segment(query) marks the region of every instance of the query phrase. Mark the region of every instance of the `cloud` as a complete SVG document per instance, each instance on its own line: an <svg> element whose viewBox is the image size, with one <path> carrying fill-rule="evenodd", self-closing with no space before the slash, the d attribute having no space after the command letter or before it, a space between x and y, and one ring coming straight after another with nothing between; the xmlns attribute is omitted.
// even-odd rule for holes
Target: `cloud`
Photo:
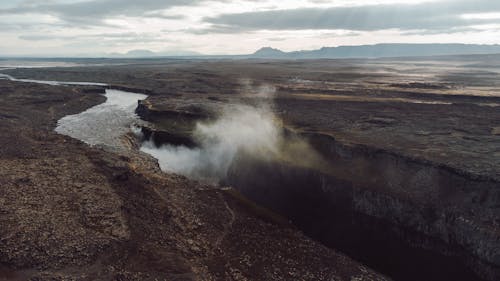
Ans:
<svg viewBox="0 0 500 281"><path fill-rule="evenodd" d="M170 8L175 6L192 5L200 2L200 0L143 0L139 1L135 0L92 0L83 2L69 3L41 4L31 4L31 2L12 8L0 9L0 15L7 15L32 13L47 14L55 16L64 22L82 25L105 25L102 19L115 16L143 16L149 12L153 12L164 9ZM164 18L182 18L178 15L170 15L160 14ZM158 13L152 17L159 17Z"/></svg>
<svg viewBox="0 0 500 281"><path fill-rule="evenodd" d="M452 34L468 32L474 32L476 33L486 31L483 29L473 27L465 26L463 27L454 27L446 29L432 29L414 30L410 30L402 32L401 35L436 35L445 33L448 34Z"/></svg>
<svg viewBox="0 0 500 281"><path fill-rule="evenodd" d="M486 13L500 11L500 1L480 0L473 1L457 0L446 0L444 1L429 2L417 4L398 4L370 5L351 7L313 8L303 8L283 10L275 10L225 14L214 17L204 18L206 22L213 24L212 32L227 32L232 29L239 30L294 30L317 29L338 29L360 31L372 31L388 29L413 30L442 30L479 24L500 23L500 19L469 19L461 15L475 13Z"/></svg>
<svg viewBox="0 0 500 281"><path fill-rule="evenodd" d="M22 35L18 36L18 38L23 40L30 41L41 41L46 40L63 39L68 39L77 38L75 37L66 37L56 36L38 35Z"/></svg>
<svg viewBox="0 0 500 281"><path fill-rule="evenodd" d="M267 38L268 41L276 42L285 41L289 38L280 37L276 37L274 38Z"/></svg>
<svg viewBox="0 0 500 281"><path fill-rule="evenodd" d="M179 20L186 19L186 16L184 15L169 15L159 12L153 12L145 14L146 17L156 18L168 20Z"/></svg>
<svg viewBox="0 0 500 281"><path fill-rule="evenodd" d="M130 43L141 43L164 42L171 42L171 40L160 37L156 34L152 33L144 33L125 32L121 33L109 33L87 34L82 34L77 36L73 36L52 34L45 34L41 35L37 34L27 34L18 36L19 39L27 41L42 41L63 40L68 42L75 41L70 44L77 46L89 44L104 46L113 46Z"/></svg>
<svg viewBox="0 0 500 281"><path fill-rule="evenodd" d="M0 47L12 54L38 52L60 53L123 52L132 48L158 50L167 48L189 49L211 54L234 54L250 52L263 46L272 45L288 51L335 45L353 45L392 42L420 43L427 42L455 42L488 44L499 43L500 25L500 0L335 0L277 1L267 0L45 0L5 0L0 2L0 32L5 39L0 43Z"/></svg>

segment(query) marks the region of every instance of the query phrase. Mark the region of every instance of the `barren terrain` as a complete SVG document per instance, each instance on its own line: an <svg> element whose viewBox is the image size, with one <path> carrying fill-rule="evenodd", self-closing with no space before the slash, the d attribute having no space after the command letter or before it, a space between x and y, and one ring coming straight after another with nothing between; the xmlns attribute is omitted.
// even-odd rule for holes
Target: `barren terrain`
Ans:
<svg viewBox="0 0 500 281"><path fill-rule="evenodd" d="M63 274L87 277L105 272L109 278L120 275L129 278L165 278L278 280L294 278L308 280L362 278L380 280L375 274L337 252L341 252L397 280L498 280L500 273L500 90L498 56L466 56L456 57L379 60L313 60L299 61L243 60L239 61L137 60L125 65L2 70L17 78L99 82L148 94L148 98L138 106L137 113L150 124L141 130L157 143L195 147L199 145L192 135L197 122L210 122L218 118L221 108L228 104L270 105L286 135L305 140L324 161L321 166L305 167L295 163L247 158L233 164L223 183L236 189L229 192L180 177L160 172L152 159L137 151L138 143L130 136L130 150L119 154L88 147L51 131L57 119L99 102L100 96L71 88L38 86L2 81L2 145L2 173L4 201L1 218L8 227L3 229L0 246L6 249L0 259L11 274ZM10 213L34 212L18 222ZM58 248L51 247L50 238L61 236ZM45 186L50 186L62 201L55 200ZM73 267L81 263L86 266L79 271ZM75 174L75 161L82 172Z"/></svg>
<svg viewBox="0 0 500 281"><path fill-rule="evenodd" d="M107 151L58 134L54 130L57 120L66 115L77 113L105 100L98 89L91 89L12 82L0 80L0 124L2 132L0 142L0 280L294 280L380 280L385 278L351 259L307 238L285 220L243 198L234 190L200 184L179 176L162 173L153 159L137 151L134 137L130 136L122 140L129 150Z"/></svg>

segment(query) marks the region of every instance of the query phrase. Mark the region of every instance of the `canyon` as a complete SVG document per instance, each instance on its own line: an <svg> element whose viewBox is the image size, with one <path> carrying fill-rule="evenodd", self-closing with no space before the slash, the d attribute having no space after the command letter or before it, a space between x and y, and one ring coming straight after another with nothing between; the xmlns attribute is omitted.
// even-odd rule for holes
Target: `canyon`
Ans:
<svg viewBox="0 0 500 281"><path fill-rule="evenodd" d="M2 255L2 270L14 276L88 276L105 273L109 276L155 276L159 278L194 278L206 275L208 280L283 279L298 277L307 280L381 280L387 278L363 267L369 267L396 280L497 280L500 275L500 163L498 70L490 66L490 60L477 55L474 62L462 59L397 61L391 60L348 60L272 61L266 60L212 61L180 60L138 61L131 65L6 70L2 72L17 78L65 81L93 81L109 85L38 86L2 80L4 131L23 139L6 138L2 142L3 171L9 172L3 178L12 198L16 198L13 188L22 187L38 218L46 218L48 206L34 204L46 186L52 186L62 202L77 199L79 208L70 208L71 204L47 204L55 212L49 223L15 224L12 214L27 212L16 200L1 213L8 226L2 235L7 255ZM121 150L90 147L51 131L59 119L102 102L105 87L147 94L147 98L137 103L138 132L124 134ZM248 147L252 134L246 135L225 163L224 169L208 182L185 169L170 172L141 150L147 142L153 157L167 147L190 152L207 149L206 136L211 136L221 149L237 141L220 142L222 135L210 131L223 121L234 106L253 109L250 122L229 114L236 128L247 128L254 121L257 132L269 124L275 144L268 148L265 143ZM65 185L54 185L51 178L36 178L36 173L16 178L29 160L14 165L12 161L20 159L47 159L46 154L57 163ZM59 252L33 255L11 245L49 245L52 236L33 237L29 234L50 225L52 230L42 230L64 238ZM92 231L100 240L79 240L81 244L74 245L66 224L55 220L60 214L85 232ZM79 176L72 173L72 151L76 151L85 175L98 175L74 181ZM28 101L32 112L21 118L15 107ZM47 113L37 107L44 103L53 105ZM49 164L29 166L39 173ZM70 269L80 262L86 266L80 270ZM56 156L62 148L69 156ZM30 143L19 150L18 143ZM109 197L105 205L97 201ZM182 272L167 271L179 267Z"/></svg>

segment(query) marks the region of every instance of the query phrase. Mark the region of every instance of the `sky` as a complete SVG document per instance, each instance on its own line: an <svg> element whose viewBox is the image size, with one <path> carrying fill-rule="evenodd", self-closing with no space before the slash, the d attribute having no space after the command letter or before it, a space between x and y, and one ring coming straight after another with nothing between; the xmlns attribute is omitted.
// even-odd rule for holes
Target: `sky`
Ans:
<svg viewBox="0 0 500 281"><path fill-rule="evenodd" d="M306 0L302 1L288 0L237 0L81 0L1 0L0 5L0 56L19 55L67 56L76 55L93 56L127 52L133 50L149 50L173 55L193 52L211 55L252 53L262 47L270 46L284 51L307 50L344 45L357 45L383 43L453 43L500 44L500 0Z"/></svg>

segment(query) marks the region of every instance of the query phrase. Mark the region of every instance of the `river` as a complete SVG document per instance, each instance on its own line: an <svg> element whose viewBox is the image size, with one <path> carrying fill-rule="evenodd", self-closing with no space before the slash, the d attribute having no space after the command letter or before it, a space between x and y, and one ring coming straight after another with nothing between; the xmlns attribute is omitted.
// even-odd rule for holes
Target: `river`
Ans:
<svg viewBox="0 0 500 281"><path fill-rule="evenodd" d="M100 145L118 147L122 144L120 137L130 131L132 125L140 121L139 117L135 114L138 100L146 99L146 95L136 93L107 89L105 95L107 99L104 103L97 105L77 114L66 116L59 120L55 131L61 134L69 136L82 141L90 145Z"/></svg>
<svg viewBox="0 0 500 281"><path fill-rule="evenodd" d="M59 120L55 131L59 133L82 141L92 146L97 145L108 146L116 148L122 146L121 137L129 131L134 124L142 121L135 113L138 101L147 98L147 95L142 94L111 89L106 89L104 95L107 99L104 103L97 105L77 114L65 116ZM74 82L52 81L28 79L18 79L6 74L0 74L0 79L6 79L17 82L32 83L51 85L76 86L109 86L105 83L83 82Z"/></svg>

